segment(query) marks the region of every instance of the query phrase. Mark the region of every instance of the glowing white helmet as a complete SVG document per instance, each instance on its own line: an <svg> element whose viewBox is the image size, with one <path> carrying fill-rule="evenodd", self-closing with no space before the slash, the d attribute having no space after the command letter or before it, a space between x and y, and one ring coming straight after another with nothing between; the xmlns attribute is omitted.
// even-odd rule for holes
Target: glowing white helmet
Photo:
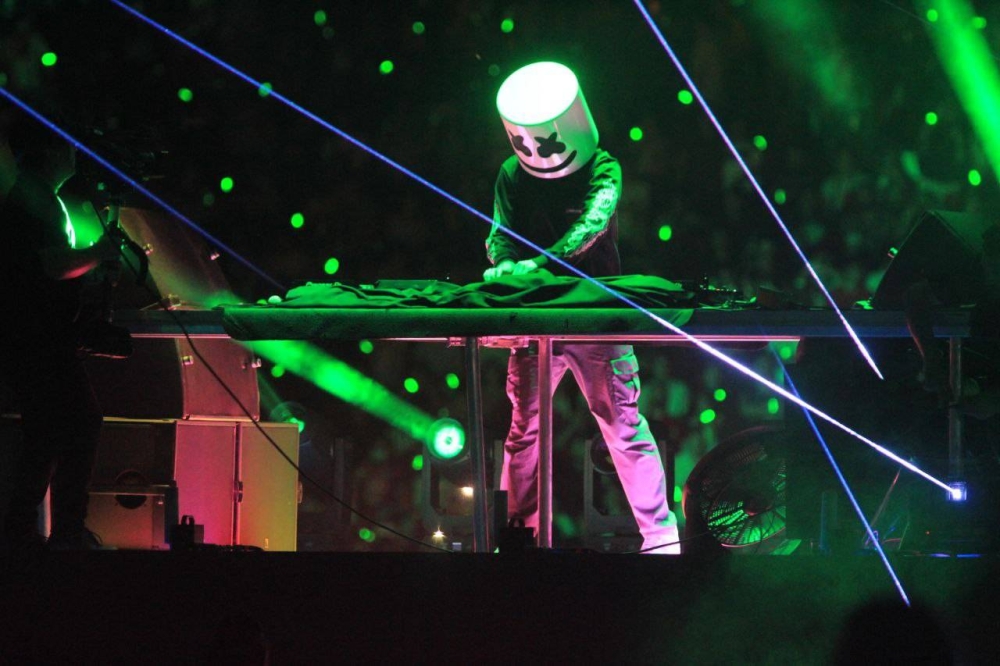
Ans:
<svg viewBox="0 0 1000 666"><path fill-rule="evenodd" d="M553 62L537 62L518 69L505 80L497 93L497 107L513 148L523 168L536 177L551 179L559 178L575 172L593 157L598 143L598 132L575 75L567 66Z"/></svg>

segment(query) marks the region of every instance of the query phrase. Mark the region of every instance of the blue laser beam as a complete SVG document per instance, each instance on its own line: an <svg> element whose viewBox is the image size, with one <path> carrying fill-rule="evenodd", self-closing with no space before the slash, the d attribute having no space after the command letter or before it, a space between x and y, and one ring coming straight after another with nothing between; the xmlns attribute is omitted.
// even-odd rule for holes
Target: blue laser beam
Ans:
<svg viewBox="0 0 1000 666"><path fill-rule="evenodd" d="M503 232L576 275L591 282L613 297L645 315L666 329L687 340L700 349L767 387L778 394L844 431L921 477L951 492L950 486L921 470L912 464L845 425L742 364L698 339L607 285L601 283L574 266L509 228L501 227ZM338 135L372 156L389 165L492 226L493 219L407 168L403 166L311 112L303 108L273 89L269 97L277 100ZM185 45L254 86L259 87L260 83L256 80L144 15L116 0L108 1L125 10L145 23Z"/></svg>
<svg viewBox="0 0 1000 666"><path fill-rule="evenodd" d="M888 573L906 606L911 606L910 600L900 580L872 528L834 457L825 439L820 432L813 417L807 410L803 412L811 429L815 435L834 472L841 484L851 504L858 516L871 542L874 546ZM786 380L795 395L800 395L785 365L779 355L772 351L782 370Z"/></svg>
<svg viewBox="0 0 1000 666"><path fill-rule="evenodd" d="M843 314L841 310L805 255L803 251L755 177L687 71L646 9L642 0L634 0L634 3L688 86L722 139L788 240L828 302L833 309L860 352L879 379L884 379L874 360Z"/></svg>
<svg viewBox="0 0 1000 666"><path fill-rule="evenodd" d="M285 287L221 241L206 231L169 204L120 170L111 163L40 113L5 88L0 85L0 95L55 133L130 186L158 205L232 257L277 288L284 290Z"/></svg>

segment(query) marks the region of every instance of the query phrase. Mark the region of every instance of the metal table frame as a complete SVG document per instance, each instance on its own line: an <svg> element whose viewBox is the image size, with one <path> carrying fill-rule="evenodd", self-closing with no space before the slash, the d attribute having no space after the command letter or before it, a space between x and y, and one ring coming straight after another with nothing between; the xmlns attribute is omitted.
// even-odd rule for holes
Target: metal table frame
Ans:
<svg viewBox="0 0 1000 666"><path fill-rule="evenodd" d="M496 536L489 533L488 502L480 362L480 348L537 345L540 396L539 471L539 547L552 547L552 406L551 363L553 342L691 345L684 337L666 330L643 313L618 308L551 310L540 308L461 310L366 308L301 308L299 315L309 314L332 324L318 331L294 325L295 308L240 306L213 310L143 311L119 313L115 322L129 328L136 337L177 337L185 335L176 321L182 321L189 337L232 337L239 340L294 339L358 340L368 338L414 342L429 341L464 346L470 454L474 474L473 519L474 552L491 552ZM695 310L682 330L704 342L752 342L797 341L805 337L846 337L846 332L832 311ZM970 336L969 310L951 310L934 313L934 335L949 339L949 378L953 404L962 396L962 338ZM845 314L860 337L883 338L911 337L902 312L852 311ZM950 409L948 435L949 480L961 479L963 472L963 416L955 409ZM239 319L242 315L250 318L250 326Z"/></svg>

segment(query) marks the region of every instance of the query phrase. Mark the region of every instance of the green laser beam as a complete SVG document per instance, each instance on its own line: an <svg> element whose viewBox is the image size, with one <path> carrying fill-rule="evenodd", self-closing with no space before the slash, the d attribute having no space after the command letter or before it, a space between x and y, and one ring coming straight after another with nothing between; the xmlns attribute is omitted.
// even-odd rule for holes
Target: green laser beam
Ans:
<svg viewBox="0 0 1000 666"><path fill-rule="evenodd" d="M939 20L928 28L940 59L961 103L982 143L988 160L995 174L1000 174L1000 125L996 122L1000 114L1000 74L983 33L975 27L975 14L968 0L935 0L934 7L938 10Z"/></svg>

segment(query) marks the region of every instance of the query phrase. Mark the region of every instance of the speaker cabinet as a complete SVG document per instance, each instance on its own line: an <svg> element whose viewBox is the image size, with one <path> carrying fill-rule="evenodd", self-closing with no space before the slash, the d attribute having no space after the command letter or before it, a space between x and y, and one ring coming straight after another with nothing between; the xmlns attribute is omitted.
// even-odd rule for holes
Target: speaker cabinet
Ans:
<svg viewBox="0 0 1000 666"><path fill-rule="evenodd" d="M298 474L249 420L142 420L106 418L92 482L94 487L121 486L149 487L176 482L179 515L192 515L196 523L204 526L204 542L219 545L250 545L269 550L296 550ZM87 526L99 534L106 545L124 548L166 548L163 524L165 497L153 491L149 496L113 495L103 492L92 494ZM260 425L292 463L298 463L298 430L296 424L265 423Z"/></svg>
<svg viewBox="0 0 1000 666"><path fill-rule="evenodd" d="M104 413L127 418L140 419L205 417L244 418L248 416L222 387L205 365L210 365L233 391L254 418L259 418L259 394L253 354L241 344L228 339L195 339L196 354L185 338L171 339L133 339L133 355L126 360L88 359L88 369ZM115 310L136 310L153 307L159 301L169 300L180 308L209 307L214 303L236 301L213 253L203 238L187 226L159 212L125 207L120 210L120 223L131 238L148 252L149 271L144 285L137 285L128 271L122 278L112 294L112 304Z"/></svg>
<svg viewBox="0 0 1000 666"><path fill-rule="evenodd" d="M206 417L245 418L244 406L254 418L259 418L259 393L254 357L249 349L234 341L222 338L200 338L194 340L194 347L185 339L138 338L133 340L133 354L127 359L87 358L87 370L104 413L126 418L139 419ZM209 365L239 398L238 404L210 372Z"/></svg>
<svg viewBox="0 0 1000 666"><path fill-rule="evenodd" d="M299 436L298 425L294 423L262 423L264 434L251 423L244 421L239 424L239 471L237 525L236 542L243 545L255 545L267 550L296 551L298 505L301 497L298 474L288 461L299 463Z"/></svg>
<svg viewBox="0 0 1000 666"><path fill-rule="evenodd" d="M982 261L984 237L996 224L974 215L942 211L928 211L923 214L904 241L886 271L871 301L874 308L884 310L901 310L905 308L905 293L911 285L924 279L929 281L939 299L946 305L957 305L981 302L985 294L987 278Z"/></svg>

